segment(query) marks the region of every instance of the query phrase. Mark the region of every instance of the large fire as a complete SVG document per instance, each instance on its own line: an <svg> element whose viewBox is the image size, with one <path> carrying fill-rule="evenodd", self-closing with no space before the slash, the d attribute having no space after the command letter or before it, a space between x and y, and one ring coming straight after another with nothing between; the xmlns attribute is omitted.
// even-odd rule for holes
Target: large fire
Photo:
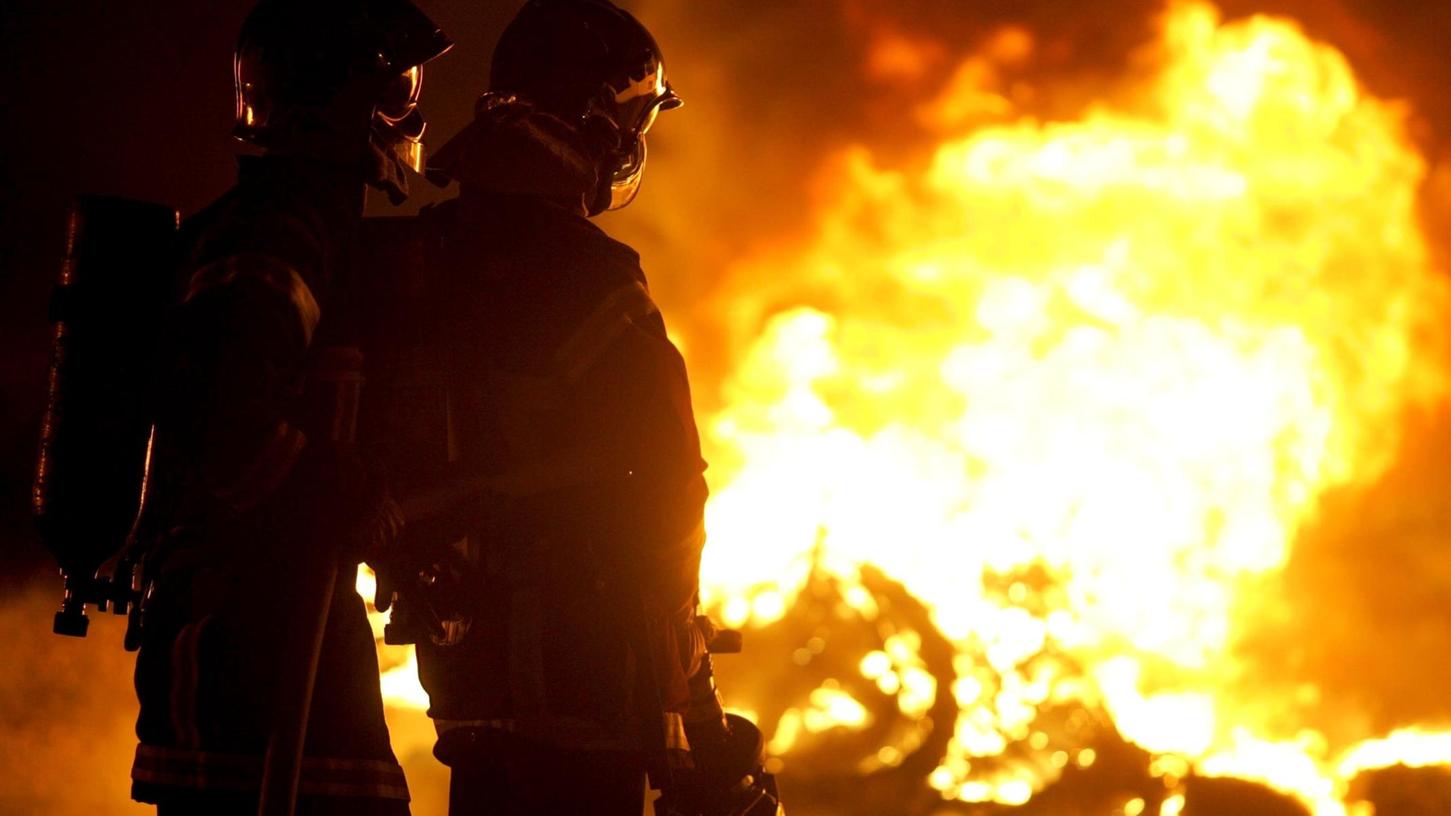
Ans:
<svg viewBox="0 0 1451 816"><path fill-rule="evenodd" d="M1044 123L1018 113L982 66L1033 59L1033 36L1008 29L918 116L942 129L987 110L995 123L945 138L926 167L901 169L858 147L829 164L830 196L803 248L740 261L738 277L770 284L732 294L725 308L749 342L724 386L723 409L701 420L713 468L703 600L724 624L761 629L797 613L812 582L831 585L840 616L871 628L878 639L797 700L730 699L757 716L784 766L814 738L872 730L884 697L907 727L879 728L880 746L855 772L897 767L924 743L919 723L947 703L949 737L921 780L947 799L1023 804L1069 766L1092 765L1094 753L1064 736L1062 711L1104 712L1123 737L1147 750L1166 785L1162 816L1184 806L1175 782L1189 773L1256 780L1300 798L1318 814L1345 814L1348 780L1366 767L1451 762L1451 734L1406 731L1340 746L1303 723L1286 723L1276 702L1248 698L1237 643L1275 610L1275 580L1328 489L1373 483L1390 466L1404 413L1440 401L1448 391L1443 329L1451 292L1432 266L1416 208L1426 164L1406 135L1405 110L1367 95L1338 51L1310 40L1293 22L1263 17L1223 25L1211 6L1182 2L1164 14L1160 38L1138 61L1152 71L1133 103L1103 104L1076 121ZM883 623L881 585L897 586L926 610L925 628ZM384 677L396 702L422 702L408 663ZM911 70L915 45L903 42L877 54L880 71ZM924 641L950 643L950 672L928 670ZM807 644L800 666L831 645Z"/></svg>

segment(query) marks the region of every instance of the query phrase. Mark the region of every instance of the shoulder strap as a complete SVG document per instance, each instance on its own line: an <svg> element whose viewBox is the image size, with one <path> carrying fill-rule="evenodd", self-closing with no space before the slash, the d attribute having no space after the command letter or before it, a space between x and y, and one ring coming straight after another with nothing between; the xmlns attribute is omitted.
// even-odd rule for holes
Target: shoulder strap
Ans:
<svg viewBox="0 0 1451 816"><path fill-rule="evenodd" d="M547 372L542 374L523 374L500 371L491 372L489 379L495 392L510 411L523 414L555 408L566 398L569 387L590 370L630 325L658 311L644 286L636 282L618 288L601 300L599 304L557 348L551 357Z"/></svg>
<svg viewBox="0 0 1451 816"><path fill-rule="evenodd" d="M587 372L630 325L658 311L645 286L637 281L615 289L603 298L597 307L559 347L553 357L554 374L568 383L572 383Z"/></svg>

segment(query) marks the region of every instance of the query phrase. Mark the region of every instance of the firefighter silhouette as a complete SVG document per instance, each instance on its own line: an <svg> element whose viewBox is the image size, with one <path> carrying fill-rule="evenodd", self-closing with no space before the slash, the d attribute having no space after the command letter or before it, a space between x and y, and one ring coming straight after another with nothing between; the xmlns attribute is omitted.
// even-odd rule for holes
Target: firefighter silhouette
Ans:
<svg viewBox="0 0 1451 816"><path fill-rule="evenodd" d="M139 743L132 772L134 798L157 804L160 814L258 813L298 813L407 814L408 788L387 741L372 634L349 577L357 562L397 534L397 508L357 456L351 441L361 366L343 288L368 184L398 202L406 195L405 166L420 167L424 121L418 105L423 65L451 47L437 27L406 0L263 0L245 21L235 55L237 136L262 150L241 159L237 186L181 226L176 308L162 344L157 382L151 500L146 512L159 532L145 555L146 594L136 675Z"/></svg>
<svg viewBox="0 0 1451 816"><path fill-rule="evenodd" d="M363 425L405 485L406 544L380 569L378 607L394 607L391 634L418 644L420 676L439 736L434 754L451 768L451 814L639 814L647 781L666 792L655 808L662 813L776 813L774 790L759 768L760 735L751 723L725 717L714 688L707 647L715 632L695 611L707 488L684 362L669 339L636 254L588 220L633 201L644 177L647 135L660 113L680 106L655 39L635 18L604 0L531 0L505 30L493 55L489 90L477 102L475 120L436 153L429 177L461 188L458 198L425 211L414 224L377 224L372 245L397 248L411 228L426 297L416 325L374 343L397 363L371 373ZM443 412L420 411L425 392Z"/></svg>

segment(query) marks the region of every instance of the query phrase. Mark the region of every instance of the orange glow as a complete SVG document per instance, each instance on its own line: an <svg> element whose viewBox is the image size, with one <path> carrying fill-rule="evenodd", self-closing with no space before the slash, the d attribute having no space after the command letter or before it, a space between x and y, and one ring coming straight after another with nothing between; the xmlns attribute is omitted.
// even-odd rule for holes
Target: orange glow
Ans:
<svg viewBox="0 0 1451 816"><path fill-rule="evenodd" d="M940 47L933 43L925 43L908 39L898 34L883 34L874 40L868 56L866 71L868 76L875 80L885 82L902 81L913 82L922 80L944 56Z"/></svg>
<svg viewBox="0 0 1451 816"><path fill-rule="evenodd" d="M1133 109L1097 107L1078 121L1050 123L1012 117L1012 102L992 85L997 52L970 58L925 116L936 127L992 115L1005 122L945 140L922 172L890 169L863 147L840 154L829 167L830 200L800 251L741 262L740 279L795 282L804 305L772 312L727 381L724 409L704 422L714 466L705 599L727 625L762 626L787 615L813 568L856 588L863 565L883 571L931 609L934 624L959 652L960 674L950 689L937 689L908 643L861 656L861 675L919 718L942 692L954 694L960 713L947 754L925 783L956 799L1023 803L1052 773L978 774L972 761L1024 742L1050 757L1058 748L1033 727L1043 706L1070 700L1106 711L1127 739L1206 775L1234 775L1294 793L1321 814L1340 813L1350 769L1396 761L1398 742L1378 743L1335 757L1316 733L1280 734L1263 711L1237 698L1235 646L1323 492L1335 486L1372 483L1388 466L1402 412L1443 398L1447 385L1439 349L1448 291L1431 267L1414 206L1426 165L1405 136L1402 110L1364 94L1343 57L1285 21L1261 17L1225 26L1207 4L1175 4L1164 18L1155 77ZM810 703L762 726L785 758L810 720L860 728L862 716L813 692ZM1036 571L1048 580L989 594L984 579ZM1022 31L989 44L1013 58L1031 59L1032 38ZM1442 736L1403 743L1450 760ZM1056 766L1093 764L1092 750L1069 750ZM747 296L728 311L760 315Z"/></svg>

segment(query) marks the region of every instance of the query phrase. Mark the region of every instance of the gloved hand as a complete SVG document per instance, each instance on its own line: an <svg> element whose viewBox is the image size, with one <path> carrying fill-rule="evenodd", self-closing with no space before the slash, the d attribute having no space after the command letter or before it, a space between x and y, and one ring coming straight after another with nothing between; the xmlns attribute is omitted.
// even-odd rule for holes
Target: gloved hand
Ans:
<svg viewBox="0 0 1451 816"><path fill-rule="evenodd" d="M349 536L350 541L349 550L358 555L360 560L370 564L388 562L391 551L401 546L406 523L402 508L385 492L377 499L358 522ZM379 571L379 588L383 586L383 573ZM387 606L379 606L381 612Z"/></svg>
<svg viewBox="0 0 1451 816"><path fill-rule="evenodd" d="M374 606L380 611L393 610L385 640L390 643L412 643L425 635L437 645L451 645L459 641L468 630L473 616L471 594L474 590L473 565L452 546L419 536L415 530L410 535L370 564L377 576Z"/></svg>
<svg viewBox="0 0 1451 816"><path fill-rule="evenodd" d="M378 611L386 611L399 591L409 592L421 581L428 582L427 574L438 576L460 573L469 568L466 560L450 543L462 537L455 524L426 519L408 520L401 505L386 495L366 527L369 546L364 552L364 560L374 571L378 577L375 607Z"/></svg>
<svg viewBox="0 0 1451 816"><path fill-rule="evenodd" d="M349 563L387 561L388 553L400 547L406 525L403 510L393 496L386 477L351 446L324 441L305 448L297 470L289 480L294 496L292 502L302 508L301 517L310 518L318 528L317 533L339 541L341 557Z"/></svg>
<svg viewBox="0 0 1451 816"><path fill-rule="evenodd" d="M399 580L394 568L384 565L376 560L365 561L375 574L375 585L373 603L374 608L379 612L387 612L392 606L397 594Z"/></svg>

